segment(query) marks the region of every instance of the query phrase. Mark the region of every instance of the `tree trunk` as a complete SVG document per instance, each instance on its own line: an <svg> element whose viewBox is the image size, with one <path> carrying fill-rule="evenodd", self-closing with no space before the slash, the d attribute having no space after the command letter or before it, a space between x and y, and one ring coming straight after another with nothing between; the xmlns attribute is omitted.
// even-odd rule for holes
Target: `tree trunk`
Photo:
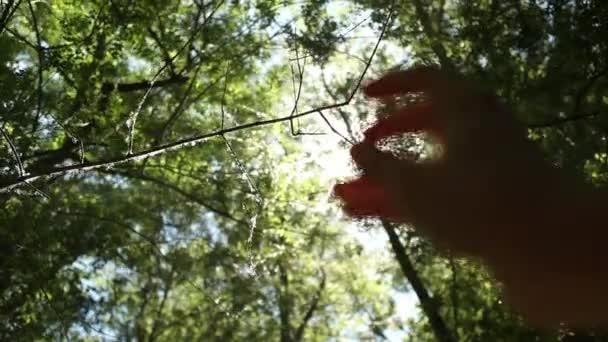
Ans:
<svg viewBox="0 0 608 342"><path fill-rule="evenodd" d="M404 275L411 285L419 300L423 310L429 322L435 336L439 342L454 342L457 340L449 329L439 313L437 306L424 285L407 254L405 249L392 225L386 221L382 221L382 225L388 236L392 249Z"/></svg>

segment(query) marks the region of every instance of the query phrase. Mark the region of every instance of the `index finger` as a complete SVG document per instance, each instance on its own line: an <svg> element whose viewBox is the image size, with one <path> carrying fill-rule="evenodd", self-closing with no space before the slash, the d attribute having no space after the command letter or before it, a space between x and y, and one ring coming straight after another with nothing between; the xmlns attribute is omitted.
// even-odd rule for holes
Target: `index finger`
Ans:
<svg viewBox="0 0 608 342"><path fill-rule="evenodd" d="M370 97L380 97L391 96L415 92L432 91L445 86L448 81L447 76L441 71L434 67L422 66L409 69L391 72L365 86L363 90L366 95Z"/></svg>

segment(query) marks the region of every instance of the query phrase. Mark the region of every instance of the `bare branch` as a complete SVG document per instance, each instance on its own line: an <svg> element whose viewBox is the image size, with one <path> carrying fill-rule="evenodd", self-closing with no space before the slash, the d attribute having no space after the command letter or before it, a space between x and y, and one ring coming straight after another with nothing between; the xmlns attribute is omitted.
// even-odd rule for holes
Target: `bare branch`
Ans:
<svg viewBox="0 0 608 342"><path fill-rule="evenodd" d="M351 102L360 86L363 80L366 75L368 70L371 65L371 62L376 53L379 46L386 32L391 21L394 9L395 1L393 2L390 9L382 29L379 37L372 51L368 62L365 66L363 71L360 76L357 82L354 91L350 95L346 102L348 104Z"/></svg>
<svg viewBox="0 0 608 342"><path fill-rule="evenodd" d="M108 94L115 89L119 92L127 93L135 91L146 90L151 87L154 88L159 88L175 84L181 84L187 81L188 77L183 76L179 75L176 75L166 79L153 81L147 80L137 82L127 83L116 83L107 82L102 85L102 94Z"/></svg>
<svg viewBox="0 0 608 342"><path fill-rule="evenodd" d="M564 124L576 121L596 118L600 115L600 111L581 114L580 112L583 100L588 93L597 81L608 74L608 67L606 67L589 78L576 94L571 114L567 117L554 119L544 123L528 124L527 127L532 129L547 128Z"/></svg>
<svg viewBox="0 0 608 342"><path fill-rule="evenodd" d="M10 0L5 3L2 4L5 6L0 17L0 35L6 27L10 21L16 10L20 5L22 0L17 0L19 1L15 4L14 5L14 0Z"/></svg>
<svg viewBox="0 0 608 342"><path fill-rule="evenodd" d="M221 103L221 122L220 129L224 129L225 125L225 100L227 88L228 70L228 65L227 65L224 76L223 90L222 94Z"/></svg>
<svg viewBox="0 0 608 342"><path fill-rule="evenodd" d="M127 122L127 125L129 129L129 133L128 148L127 155L131 155L133 152L133 142L135 129L135 125L138 117L143 107L143 105L151 91L154 85L156 79L159 74L158 72L150 82L150 85L142 98L139 102L138 106L135 110L130 113L129 118Z"/></svg>
<svg viewBox="0 0 608 342"><path fill-rule="evenodd" d="M298 67L298 71L299 83L296 91L294 70L292 65L290 65L292 77L292 83L294 95L294 104L291 112L291 116L297 115L298 111L298 106L301 94L303 82L304 67L306 62L306 58L304 56L304 64L302 67L300 64L300 60L297 45L295 49L296 57L296 62ZM294 125L294 120L290 120L290 124L291 134L295 136L299 134L299 131L296 131Z"/></svg>
<svg viewBox="0 0 608 342"><path fill-rule="evenodd" d="M151 331L149 335L148 341L151 342L156 341L160 333L159 329L164 320L162 320L162 312L166 304L167 299L168 295L172 288L174 283L175 270L172 266L168 279L165 281L165 285L162 292L161 302L159 304L156 309L156 312Z"/></svg>
<svg viewBox="0 0 608 342"><path fill-rule="evenodd" d="M15 30L12 29L7 27L5 30L22 43L28 46L34 50L37 50L36 45L28 40L27 39L27 38Z"/></svg>
<svg viewBox="0 0 608 342"><path fill-rule="evenodd" d="M351 140L342 134L336 129L333 126L326 117L320 109L318 112L322 118L334 133L341 137L344 140L352 145L355 145L356 143L355 141Z"/></svg>
<svg viewBox="0 0 608 342"><path fill-rule="evenodd" d="M26 173L22 160L19 154L15 145L10 138L6 132L3 127L0 126L0 132L4 138L7 142L12 152L14 157L17 164L17 170L20 177L23 177ZM49 195L34 185L28 182L25 183L32 188L35 192L48 199Z"/></svg>
<svg viewBox="0 0 608 342"><path fill-rule="evenodd" d="M448 260L451 272L451 279L450 290L451 304L452 318L454 326L454 331L458 331L460 324L459 309L460 311L460 302L458 296L458 267L455 258L449 255Z"/></svg>
<svg viewBox="0 0 608 342"><path fill-rule="evenodd" d="M177 105L161 129L157 139L156 143L163 141L165 136L180 116L184 111L187 106L186 102L192 94L197 77L203 64L199 63L195 70L187 89L182 95ZM216 80L208 85L197 94L191 102L193 102L199 99L211 89L215 86L218 81Z"/></svg>
<svg viewBox="0 0 608 342"><path fill-rule="evenodd" d="M308 324L314 313L317 309L326 285L326 276L325 271L321 268L321 280L318 288L314 296L309 305L308 309L305 314L300 325L298 327L295 333L294 341L298 342L302 340L305 330Z"/></svg>
<svg viewBox="0 0 608 342"><path fill-rule="evenodd" d="M173 56L166 58L164 64L156 73L153 77L146 92L140 102L136 111L132 111L128 121L129 131L129 145L127 153L127 156L132 155L133 139L136 120L146 99L153 87L156 80L166 69L174 66L174 62L177 58L187 47L191 45L196 37L197 30L193 30L193 34L189 38L178 50ZM222 6L223 2L222 0L219 5L214 9L214 12Z"/></svg>
<svg viewBox="0 0 608 342"><path fill-rule="evenodd" d="M148 31L155 42L158 46L163 56L163 58L165 62L169 67L171 74L174 75L176 74L175 70L175 66L173 61L170 56L167 50L163 44L161 39L159 35L150 27L149 26Z"/></svg>
<svg viewBox="0 0 608 342"><path fill-rule="evenodd" d="M38 123L41 113L42 109L43 95L43 81L44 59L44 52L45 50L42 46L42 40L37 18L31 0L28 0L28 5L32 20L36 39L36 50L38 57L38 68L37 72L38 76L37 87L37 97L36 114L33 127L32 128L33 132L37 130Z"/></svg>
<svg viewBox="0 0 608 342"><path fill-rule="evenodd" d="M222 139L223 139L229 151L246 181L250 190L254 195L255 200L257 208L255 213L252 213L249 226L250 226L250 234L248 238L248 242L250 243L253 241L253 237L257 224L257 218L263 209L264 205L263 199L258 189L255 185L249 173L244 166L240 160L226 137L222 134Z"/></svg>
<svg viewBox="0 0 608 342"><path fill-rule="evenodd" d="M347 113L340 108L335 108L345 124L348 135L353 141L356 140L355 135L352 129L352 125ZM321 75L321 79L324 87L326 91L335 102L338 97L336 93L332 91L331 87L327 82L324 71L322 71Z"/></svg>
<svg viewBox="0 0 608 342"><path fill-rule="evenodd" d="M36 186L33 184L29 182L26 182L26 183L33 191L46 199L50 199L50 196L41 189Z"/></svg>
<svg viewBox="0 0 608 342"><path fill-rule="evenodd" d="M416 14L425 34L429 40L432 49L438 58L439 62L442 67L451 71L455 69L455 67L453 63L449 57L446 50L438 36L439 33L434 31L430 16L425 10L423 2L420 0L412 0L415 10Z"/></svg>
<svg viewBox="0 0 608 342"><path fill-rule="evenodd" d="M60 323L60 334L63 340L70 341L68 337L67 332L68 328L66 326L66 322L69 322L68 321L65 316L66 315L63 315L62 311L56 308L53 301L52 300L50 295L45 288L41 288L40 290L44 296L45 298L46 304L48 304L51 309L56 317L58 317L61 322Z"/></svg>
<svg viewBox="0 0 608 342"><path fill-rule="evenodd" d="M6 140L13 154L13 156L17 164L17 166L19 177L23 177L25 174L25 170L21 159L16 147L4 129L4 127L0 127L0 132L5 140Z"/></svg>
<svg viewBox="0 0 608 342"><path fill-rule="evenodd" d="M162 141L163 137L171 127L184 112L185 108L191 104L197 101L201 98L217 85L221 81L227 82L225 73L223 77L219 77L211 82L203 89L191 98L190 97L196 78L204 63L199 62L194 72L194 74L186 92L184 93L177 106L170 116L165 125L161 128L160 137L157 141L158 142ZM227 61L228 65L232 65L235 61L236 58L241 59L243 55L248 56L256 47L255 48L238 53L236 53ZM216 69L210 70L211 73L220 68L216 66ZM224 87L226 87L227 83L224 83Z"/></svg>
<svg viewBox="0 0 608 342"><path fill-rule="evenodd" d="M528 124L527 127L531 129L535 129L548 128L580 120L591 119L599 116L600 114L598 111L593 113L581 114L568 117L555 119L544 123Z"/></svg>
<svg viewBox="0 0 608 342"><path fill-rule="evenodd" d="M280 261L278 264L280 286L277 286L279 307L280 327L280 342L291 342L291 324L290 319L291 309L291 302L289 292L289 277L287 272L283 264Z"/></svg>
<svg viewBox="0 0 608 342"><path fill-rule="evenodd" d="M371 53L367 63L348 99L341 102L322 106L299 113L282 117L252 122L223 129L213 132L182 139L171 143L168 143L135 153L129 155L92 162L75 165L71 165L55 168L45 172L19 177L15 179L4 181L0 188L0 193L9 191L21 185L27 181L34 181L41 178L64 175L75 172L84 172L104 168L110 168L117 165L143 159L190 146L205 142L211 138L238 131L260 127L287 121L306 116L316 113L320 110L327 110L342 107L350 104L368 70L387 29L394 10L391 9L376 43Z"/></svg>
<svg viewBox="0 0 608 342"><path fill-rule="evenodd" d="M247 226L247 222L244 221L235 217L231 214L206 202L205 200L193 194L187 192L175 185L164 181L164 180L139 173L135 174L123 171L111 170L113 171L105 171L106 173L124 176L124 177L137 179L159 185L181 195L191 201L198 204L212 212L220 216L231 220L243 225Z"/></svg>

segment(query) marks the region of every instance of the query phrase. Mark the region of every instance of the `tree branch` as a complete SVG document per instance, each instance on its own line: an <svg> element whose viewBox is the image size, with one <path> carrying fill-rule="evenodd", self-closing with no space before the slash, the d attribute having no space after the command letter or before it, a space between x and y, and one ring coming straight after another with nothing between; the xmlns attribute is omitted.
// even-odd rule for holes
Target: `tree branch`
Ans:
<svg viewBox="0 0 608 342"><path fill-rule="evenodd" d="M70 173L91 171L103 168L111 168L126 163L140 160L187 147L192 147L198 144L205 142L211 138L234 132L260 127L291 120L295 118L306 116L316 113L320 110L324 110L331 109L348 105L349 101L345 101L335 104L323 106L300 113L283 117L258 121L231 127L229 128L195 136L168 143L139 152L119 157L111 158L95 162L89 162L54 168L49 171L20 177L10 180L4 182L0 181L0 193L6 192L29 181L34 181L42 178L66 175Z"/></svg>
<svg viewBox="0 0 608 342"><path fill-rule="evenodd" d="M277 287L279 296L278 301L279 306L280 326L280 336L281 334L280 342L292 342L291 335L290 312L291 311L289 293L289 281L287 272L284 267L279 261L278 265L279 273L280 286Z"/></svg>
<svg viewBox="0 0 608 342"><path fill-rule="evenodd" d="M168 65L171 75L176 75L175 68L175 66L167 50L163 44L161 39L159 35L150 27L149 26L148 31L148 32L158 46L163 56L164 62ZM162 22L159 21L159 26L162 26ZM162 29L161 27L161 31L162 33Z"/></svg>
<svg viewBox="0 0 608 342"><path fill-rule="evenodd" d="M391 17L393 13L393 8L391 8L379 37L364 69L348 99L338 103L322 106L303 112L278 118L263 120L235 126L228 128L179 140L171 143L164 144L139 152L128 155L92 162L71 165L55 168L46 172L38 173L6 180L0 180L0 194L9 191L25 183L48 177L61 176L75 172L84 172L104 168L110 168L120 164L136 161L168 152L205 142L211 138L234 132L273 124L288 121L300 117L311 115L319 111L342 107L350 104L368 70L387 29Z"/></svg>
<svg viewBox="0 0 608 342"><path fill-rule="evenodd" d="M142 319L146 310L148 305L151 298L150 293L151 291L147 284L152 284L151 279L151 275L152 274L148 273L147 279L142 287L139 292L142 296L142 301L140 304L139 309L134 319L135 331L136 336L138 341L145 341L146 329L144 320Z"/></svg>
<svg viewBox="0 0 608 342"><path fill-rule="evenodd" d="M150 88L157 88L164 87L168 85L185 83L189 78L184 76L179 75L175 75L167 79L162 80L158 80L153 82L146 80L138 82L128 83L120 83L116 84L112 83L104 83L101 90L105 90L108 93L115 89L119 92L131 92L135 91L146 90Z"/></svg>
<svg viewBox="0 0 608 342"><path fill-rule="evenodd" d="M156 178L139 173L135 174L127 172L122 172L114 170L108 171L103 171L110 174L119 175L124 177L138 179L146 182L150 182L159 185L179 194L185 198L204 207L208 210L218 215L236 222L243 225L248 226L247 222L242 220L235 217L231 214L208 203L205 200L185 191L177 186L173 184L168 183L161 179Z"/></svg>
<svg viewBox="0 0 608 342"><path fill-rule="evenodd" d="M155 316L154 321L152 325L151 331L149 335L148 342L152 342L156 341L161 332L160 330L161 322L162 312L166 304L169 292L170 292L173 286L174 279L175 273L175 269L171 266L171 270L169 274L168 278L165 282L165 285L163 289L162 294L161 301L157 307Z"/></svg>
<svg viewBox="0 0 608 342"><path fill-rule="evenodd" d="M598 117L600 114L598 111L593 113L582 114L570 116L568 117L555 119L544 123L528 124L527 127L531 129L549 128L555 126L561 125L566 123Z"/></svg>
<svg viewBox="0 0 608 342"><path fill-rule="evenodd" d="M579 90L576 94L571 114L567 117L554 119L544 123L530 124L526 126L532 129L547 128L575 121L594 118L600 115L600 113L596 112L581 114L579 112L583 103L583 100L587 94L598 80L608 75L608 67L606 67L590 77L584 85Z"/></svg>
<svg viewBox="0 0 608 342"><path fill-rule="evenodd" d="M0 132L1 134L8 144L13 154L13 156L17 164L17 170L20 177L22 177L25 173L25 169L22 160L18 151L11 139L5 131L3 127L0 127Z"/></svg>
<svg viewBox="0 0 608 342"><path fill-rule="evenodd" d="M587 81L576 94L575 100L572 112L572 115L578 115L584 98L598 80L608 74L608 66L589 78Z"/></svg>
<svg viewBox="0 0 608 342"><path fill-rule="evenodd" d="M8 24L17 8L18 8L22 0L20 0L15 4L14 5L14 0L10 0L5 4L3 3L4 7L5 6L0 17L0 34L1 34Z"/></svg>
<svg viewBox="0 0 608 342"><path fill-rule="evenodd" d="M321 268L321 281L317 290L312 300L311 301L307 311L304 316L302 321L295 332L294 341L298 342L302 340L305 329L307 326L314 313L317 309L326 285L326 276L325 271Z"/></svg>
<svg viewBox="0 0 608 342"><path fill-rule="evenodd" d="M409 257L394 228L391 224L383 220L382 225L388 236L392 249L404 275L409 282L417 296L424 312L429 322L437 341L442 342L455 342L456 340L454 336L439 313L438 308L433 299L428 292Z"/></svg>
<svg viewBox="0 0 608 342"><path fill-rule="evenodd" d="M36 40L36 50L38 58L38 62L37 75L38 78L37 83L37 97L36 114L33 127L32 128L32 132L35 132L37 130L38 124L42 110L43 98L43 81L44 59L44 52L45 50L42 45L42 39L40 30L34 8L31 0L28 0L28 6L32 19L32 23L34 27L35 36Z"/></svg>
<svg viewBox="0 0 608 342"><path fill-rule="evenodd" d="M419 0L412 0L413 6L414 4L416 14L425 34L428 38L430 42L431 47L438 58L439 62L442 67L451 71L452 71L456 68L448 56L446 50L438 38L437 40L437 32L433 29L430 16L426 12L424 8L424 4Z"/></svg>
<svg viewBox="0 0 608 342"><path fill-rule="evenodd" d="M197 77L203 63L199 63L199 64L195 70L192 78L188 85L187 89L183 93L177 105L168 119L162 127L159 132L156 142L162 142L167 132L172 126L176 121L183 111L186 101L190 96L192 92ZM216 82L213 82L200 92L201 96L214 86Z"/></svg>
<svg viewBox="0 0 608 342"><path fill-rule="evenodd" d="M127 93L136 91L149 90L156 88L161 88L170 85L185 83L188 79L188 77L178 75L174 75L167 79L159 80L154 82L147 80L129 83L118 83L106 82L102 84L98 108L100 112L105 112L108 106L110 93L115 90L122 93Z"/></svg>
<svg viewBox="0 0 608 342"><path fill-rule="evenodd" d="M356 139L353 129L352 130L352 125L347 113L340 108L336 109L344 123L350 140L355 141ZM330 86L327 82L324 71L322 71L321 76L322 83L326 91L334 101L337 101L338 95L334 92L333 92Z"/></svg>

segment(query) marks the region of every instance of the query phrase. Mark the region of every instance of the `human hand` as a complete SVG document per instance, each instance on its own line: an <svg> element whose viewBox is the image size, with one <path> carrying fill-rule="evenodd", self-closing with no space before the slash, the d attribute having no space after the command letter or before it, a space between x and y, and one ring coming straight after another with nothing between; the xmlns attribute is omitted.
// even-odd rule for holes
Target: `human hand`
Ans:
<svg viewBox="0 0 608 342"><path fill-rule="evenodd" d="M345 212L356 217L378 217L411 224L441 246L457 253L483 256L518 243L525 227L529 227L557 197L555 192L558 177L554 169L544 162L541 155L525 137L525 130L492 94L455 75L450 75L431 67L418 67L411 70L392 72L366 86L364 90L368 97L385 99L411 93L423 93L426 99L421 103L400 108L380 120L365 132L365 140L351 149L354 161L364 171L361 178L335 187L335 194L345 202ZM379 151L375 146L378 141L392 135L423 130L432 135L442 146L443 153L438 159L420 163L400 159L388 152Z"/></svg>
<svg viewBox="0 0 608 342"><path fill-rule="evenodd" d="M526 139L525 130L493 95L456 75L450 75L434 68L422 67L404 71L392 72L366 86L364 90L369 97L386 99L409 93L424 93L426 99L421 103L400 108L380 120L365 132L365 140L351 149L353 160L364 172L359 179L335 186L335 194L345 202L345 211L353 217L377 217L410 224L418 231L425 234L441 248L457 254L478 256L486 261L503 284L508 301L530 321L539 325L555 327L564 322L581 327L608 324L602 312L608 304L604 292L608 282L605 270L606 253L604 243L606 236L604 219L606 192L598 193L546 163L534 145ZM378 141L393 135L426 130L442 145L443 153L439 158L421 163L400 159L375 147Z"/></svg>

